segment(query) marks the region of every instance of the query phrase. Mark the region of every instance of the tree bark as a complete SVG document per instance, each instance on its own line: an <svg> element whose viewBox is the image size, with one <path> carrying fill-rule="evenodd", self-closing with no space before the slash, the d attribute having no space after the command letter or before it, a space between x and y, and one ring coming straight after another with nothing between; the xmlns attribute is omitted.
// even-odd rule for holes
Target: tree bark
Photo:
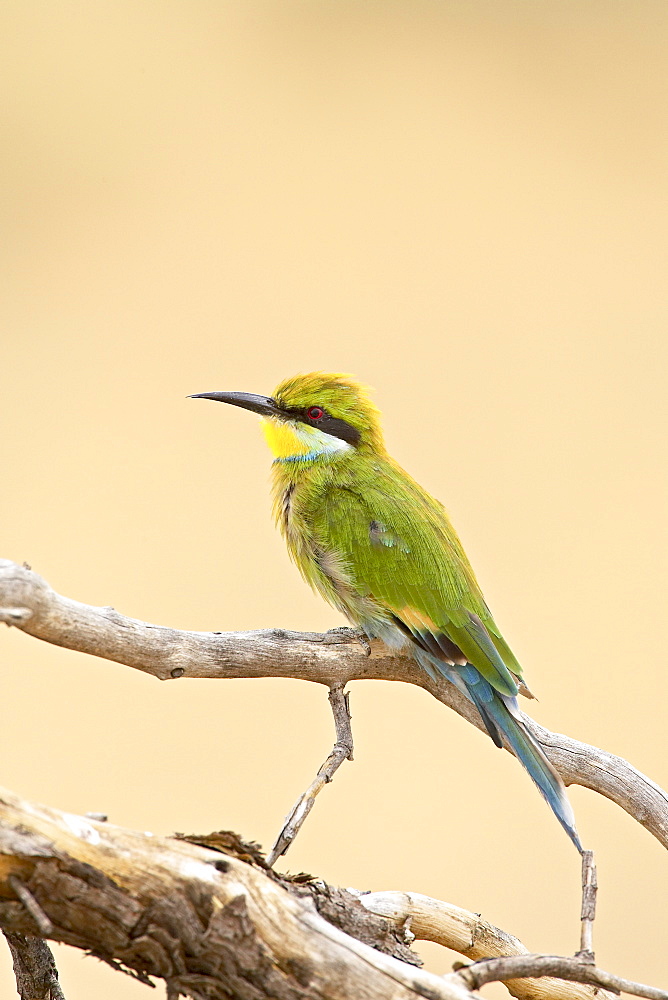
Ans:
<svg viewBox="0 0 668 1000"><path fill-rule="evenodd" d="M52 952L43 939L5 931L5 937L12 956L14 973L16 978L17 988L21 1000L65 1000L58 979L58 974Z"/></svg>
<svg viewBox="0 0 668 1000"><path fill-rule="evenodd" d="M512 978L508 985L513 995L524 1000L610 1000L610 995L586 983L619 987L656 1000L668 1000L667 992L623 981L576 959L529 955L520 942L467 911L416 894L358 894L333 888L309 876L283 877L270 870L257 849L227 831L199 838L164 838L125 829L25 801L0 788L0 925L11 942L33 942L44 936L81 948L150 985L152 977L164 980L169 996L187 995L195 1000L372 1000L473 1000L471 989L481 982ZM440 941L473 958L491 958L440 978L419 968L405 941L419 937ZM22 996L44 1000L62 1000L47 946L40 941L43 978L32 978ZM518 975L562 975L577 982L519 980Z"/></svg>
<svg viewBox="0 0 668 1000"><path fill-rule="evenodd" d="M372 1000L415 1000L416 996L439 1000L469 1000L470 992L461 981L449 982L369 946L335 926L318 913L312 895L291 893L269 874L241 860L189 842L134 832L26 802L4 789L0 793L0 926L11 934L33 935L41 933L33 915L12 889L12 877L25 887L52 926L53 938L90 952L147 982L150 975L164 979L171 993L181 992L197 1000L242 1000L348 1000L352 996ZM351 900L363 921L366 913L358 902Z"/></svg>
<svg viewBox="0 0 668 1000"><path fill-rule="evenodd" d="M94 817L79 817L21 801L17 796L0 790L0 924L10 943L22 997L63 1000L51 954L41 938L51 938L86 950L147 983L152 976L164 979L169 996L247 1000L348 1000L413 1000L471 1000L471 989L494 979L506 981L511 993L522 1000L594 1000L604 985L658 1000L668 1000L668 992L623 981L594 967L590 953L570 958L530 955L519 941L463 910L417 894L353 894L311 879L291 879L273 872L258 852L229 833L186 839L166 839L113 827ZM96 608L59 596L31 569L0 559L0 620L45 641L120 662L164 680L184 677L290 677L327 685L336 721L337 743L295 812L306 814L318 792L353 749L344 684L355 679L385 679L417 684L481 729L478 713L451 684L431 680L408 656L393 655L379 642L366 649L348 628L319 635L271 630L231 633L180 632L127 618L111 608ZM524 717L566 783L582 784L612 798L668 847L668 795L621 758L546 730ZM415 938L439 941L475 961L463 971L439 978L419 969L407 944Z"/></svg>
<svg viewBox="0 0 668 1000"><path fill-rule="evenodd" d="M110 607L94 607L60 596L30 568L0 559L0 620L44 641L128 665L163 680L190 678L243 678L282 677L309 680L332 689L361 678L399 681L418 685L480 729L484 728L476 710L458 690L446 681L435 682L407 656L394 655L380 643L372 642L369 656L348 628L322 634L289 632L277 629L223 633L180 631L127 618ZM612 799L668 848L668 794L621 757L548 730L524 715L525 721L566 784L579 784Z"/></svg>

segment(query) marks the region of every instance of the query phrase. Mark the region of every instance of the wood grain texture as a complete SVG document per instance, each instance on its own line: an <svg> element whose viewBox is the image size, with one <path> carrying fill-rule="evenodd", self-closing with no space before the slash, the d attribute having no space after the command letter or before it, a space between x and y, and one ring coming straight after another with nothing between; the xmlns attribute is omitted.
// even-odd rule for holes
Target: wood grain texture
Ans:
<svg viewBox="0 0 668 1000"><path fill-rule="evenodd" d="M157 837L28 802L0 788L0 925L9 942L22 945L16 980L27 1000L63 1000L49 950L37 937L47 937L87 951L150 986L155 978L164 980L170 998L183 994L197 1000L343 1000L353 997L363 1000L471 1000L482 982L505 980L512 995L522 1000L608 1000L596 987L620 988L651 1000L668 1000L666 991L621 980L577 958L529 954L518 940L471 913L419 894L387 893L361 894L334 888L308 876L281 876L272 871L253 845L244 844L236 835L225 831L202 837ZM417 936L449 946L478 961L442 978L416 968L417 958L406 945ZM545 978L538 982L518 977L560 976L575 983Z"/></svg>
<svg viewBox="0 0 668 1000"><path fill-rule="evenodd" d="M282 677L313 681L332 689L360 679L400 681L420 686L479 729L484 729L472 704L447 681L433 681L407 656L395 655L374 640L369 656L349 629L335 629L324 634L293 632L277 629L216 633L181 631L128 618L110 607L95 607L60 596L36 572L7 560L0 560L0 620L44 641L130 666L163 680L190 678L245 678ZM566 736L549 731L525 715L525 721L566 784L580 784L614 801L668 848L668 794L621 757Z"/></svg>
<svg viewBox="0 0 668 1000"><path fill-rule="evenodd" d="M353 996L362 1000L414 1000L417 996L439 1000L469 1000L471 994L459 979L449 982L357 940L320 915L309 892L299 887L293 894L267 873L241 860L180 839L168 839L120 828L24 801L7 790L0 790L0 853L4 861L0 878L0 927L12 934L35 935L34 919L11 889L10 876L18 874L51 922L53 939L84 949L142 979L161 977L173 995L179 991L196 999L237 997L246 1000L343 1000ZM366 912L351 895L348 908L359 908L357 920L365 923Z"/></svg>

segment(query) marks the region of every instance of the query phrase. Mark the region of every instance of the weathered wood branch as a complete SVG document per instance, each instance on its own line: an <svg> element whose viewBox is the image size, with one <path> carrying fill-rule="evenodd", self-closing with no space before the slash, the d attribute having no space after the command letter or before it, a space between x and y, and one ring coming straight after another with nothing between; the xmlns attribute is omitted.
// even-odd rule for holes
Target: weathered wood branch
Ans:
<svg viewBox="0 0 668 1000"><path fill-rule="evenodd" d="M65 1000L58 978L58 974L52 952L42 938L4 932L12 958L18 993L22 1000Z"/></svg>
<svg viewBox="0 0 668 1000"><path fill-rule="evenodd" d="M348 630L337 629L323 634L289 632L275 629L247 632L211 633L180 631L127 618L110 607L94 607L60 596L31 569L0 559L0 620L44 641L119 662L164 680L183 677L218 678L284 677L308 680L336 689L356 679L377 679L397 681L419 685L478 728L482 727L475 708L447 681L434 682L409 657L391 654L382 644L374 643L368 656ZM618 804L668 848L668 795L656 784L620 757L543 728L527 717L528 725L567 784L578 784L598 792Z"/></svg>
<svg viewBox="0 0 668 1000"><path fill-rule="evenodd" d="M571 979L602 984L606 976L612 985L657 1000L668 1000L666 992L626 982L576 960L529 955L519 941L467 911L413 893L353 894L304 876L289 878L272 872L253 845L243 844L235 834L221 833L199 838L164 838L125 829L25 801L0 788L0 926L11 941L46 936L83 949L148 983L151 976L165 980L169 996L185 995L197 1000L234 997L245 1000L347 1000L352 996L373 1000L474 1000L471 990L480 982L508 978L494 956L504 956L510 970L548 975L557 960ZM436 940L473 958L491 958L441 978L417 968L404 940L419 937ZM608 1000L607 995L588 986L545 979L539 982L516 979L507 985L520 1000ZM51 977L43 999L60 1000L56 978ZM19 884L29 894L16 894Z"/></svg>
<svg viewBox="0 0 668 1000"><path fill-rule="evenodd" d="M598 886L596 866L594 860L594 852L585 850L582 855L582 893L581 916L581 938L579 956L593 964L594 959L593 928L596 912L596 902Z"/></svg>
<svg viewBox="0 0 668 1000"><path fill-rule="evenodd" d="M368 911L388 919L399 929L409 930L416 940L432 941L450 949L475 962L485 959L529 955L529 951L520 940L483 919L480 914L476 914L449 903L419 893L390 891L359 893L359 901ZM536 979L511 979L504 982L511 995L522 1000L612 1000L613 994L589 985L565 982L551 977Z"/></svg>
<svg viewBox="0 0 668 1000"><path fill-rule="evenodd" d="M0 790L0 926L12 935L44 936L34 916L12 889L12 877L25 886L50 923L52 938L91 952L116 967L130 970L145 982L150 975L164 980L172 994L180 992L197 1000L236 997L251 1000L343 1000L353 996L374 1000L415 1000L418 996L439 1000L470 1000L470 990L460 981L447 982L353 938L318 913L312 894L299 885L293 894L266 872L239 859L180 839L169 839L123 829L24 801L8 791ZM358 908L363 923L367 913L351 896L350 905Z"/></svg>
<svg viewBox="0 0 668 1000"><path fill-rule="evenodd" d="M544 955L528 955L509 958L484 960L460 971L460 978L474 990L489 982L506 982L511 978L517 976L557 976L563 979L604 987L617 993L624 992L650 1000L668 1000L668 994L665 990L626 980L600 969L578 957L571 957Z"/></svg>

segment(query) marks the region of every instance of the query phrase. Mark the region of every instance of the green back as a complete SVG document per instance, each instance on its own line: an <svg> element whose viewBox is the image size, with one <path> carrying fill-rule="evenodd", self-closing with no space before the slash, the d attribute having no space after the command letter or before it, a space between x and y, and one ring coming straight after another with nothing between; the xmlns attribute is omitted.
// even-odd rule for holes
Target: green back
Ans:
<svg viewBox="0 0 668 1000"><path fill-rule="evenodd" d="M390 459L358 455L334 464L336 477L316 473L304 490L303 524L309 525L315 545L336 557L346 569L355 590L361 595L370 596L414 632L426 629L436 639L445 635L499 692L514 695L518 689L513 676L521 677L521 669L493 621L467 557L442 505L428 494Z"/></svg>

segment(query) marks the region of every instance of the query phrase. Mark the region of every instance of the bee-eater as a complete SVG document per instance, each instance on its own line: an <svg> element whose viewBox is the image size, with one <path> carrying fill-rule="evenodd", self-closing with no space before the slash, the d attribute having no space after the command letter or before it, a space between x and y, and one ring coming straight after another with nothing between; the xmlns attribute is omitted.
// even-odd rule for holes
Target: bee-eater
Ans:
<svg viewBox="0 0 668 1000"><path fill-rule="evenodd" d="M493 619L459 539L442 505L424 490L386 453L378 413L364 387L346 375L316 372L287 379L278 386L272 397L228 391L202 393L195 396L228 403L259 413L266 438L273 453L274 514L292 557L307 582L370 638L378 638L392 648L408 651L432 678L445 677L474 703L493 742L501 748L503 734L577 848L582 850L563 782L522 720L517 700L523 672Z"/></svg>

